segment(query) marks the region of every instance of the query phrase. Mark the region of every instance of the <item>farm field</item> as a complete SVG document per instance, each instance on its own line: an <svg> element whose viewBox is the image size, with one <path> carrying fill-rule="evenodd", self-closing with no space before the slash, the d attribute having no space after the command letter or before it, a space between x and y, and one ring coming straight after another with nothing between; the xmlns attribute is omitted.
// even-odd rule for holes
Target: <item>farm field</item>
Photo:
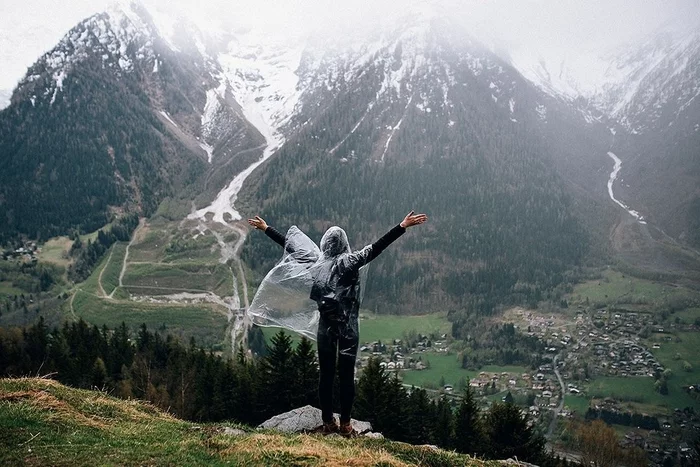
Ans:
<svg viewBox="0 0 700 467"><path fill-rule="evenodd" d="M700 383L700 332L679 332L672 336L667 334L653 334L648 341L648 346L650 350L665 368L669 369L673 372L673 376L668 380L669 390L685 385L694 385ZM684 362L688 362L691 366L689 371L684 368ZM655 343L660 348L653 348ZM700 408L700 402L697 407Z"/></svg>
<svg viewBox="0 0 700 467"><path fill-rule="evenodd" d="M205 252L211 256L212 239L200 236L197 242L187 242L193 235L189 232L177 231L173 224L164 224L152 229L146 224L142 231L137 231L135 241L129 246L124 242L116 242L95 267L90 277L75 287L74 294L63 307L65 315L74 319L82 318L93 324L114 327L124 322L134 330L144 323L153 330L178 336L186 341L194 337L198 344L206 348L220 348L226 340L226 330L228 326L228 311L225 307L210 303L156 303L149 298L186 291L199 292L213 292L221 297L233 294L233 277L229 266L219 262L218 257L210 261L206 258L190 261L184 256L196 252ZM161 244L162 240L172 241L172 232L179 232L182 240L172 248L176 256L173 263L163 262L168 244ZM128 248L128 255L123 283L124 288L119 287L119 278Z"/></svg>
<svg viewBox="0 0 700 467"><path fill-rule="evenodd" d="M136 264L128 264L123 280L124 287L128 289L132 294L139 293L137 288L149 288L148 295L155 295L159 289L161 294L172 294L180 291L199 292L214 292L221 296L233 295L233 278L229 267L221 264L205 265L198 263L183 263L173 264L151 263L138 263Z"/></svg>
<svg viewBox="0 0 700 467"><path fill-rule="evenodd" d="M694 407L700 407L700 405L674 383L673 378L669 381L669 395L663 395L657 392L654 387L654 379L650 377L601 377L593 380L588 387L587 393L591 398L602 399L610 396L623 402L629 402L651 406L656 406L662 409L667 413L675 408Z"/></svg>
<svg viewBox="0 0 700 467"><path fill-rule="evenodd" d="M178 336L186 343L190 337L194 337L198 344L206 348L221 344L225 338L225 331L228 325L227 310L219 306L211 304L156 304L140 302L111 300L102 298L88 292L78 290L72 302L75 317L84 318L87 322L100 326L105 325L110 328L114 328L124 322L133 330L145 323L149 329L165 334L169 333Z"/></svg>
<svg viewBox="0 0 700 467"><path fill-rule="evenodd" d="M438 387L440 381L444 379L445 383L456 387L462 378L467 378L471 379L477 377L480 372L495 373L500 373L504 372L517 375L521 374L528 371L526 368L518 366L504 366L488 365L483 367L477 371L471 371L462 368L456 354L432 353L426 352L419 355L413 354L409 356L415 358L420 357L422 362L430 367L422 370L405 370L401 372L404 384L426 387Z"/></svg>
<svg viewBox="0 0 700 467"><path fill-rule="evenodd" d="M590 400L586 397L577 395L566 394L564 400L565 398L565 405L568 409L576 412L580 416L584 416L590 404Z"/></svg>
<svg viewBox="0 0 700 467"><path fill-rule="evenodd" d="M49 240L41 246L41 252L37 254L37 256L40 262L46 262L66 267L73 261L67 256L73 242L67 237L57 237Z"/></svg>
<svg viewBox="0 0 700 467"><path fill-rule="evenodd" d="M362 313L360 317L360 342L365 343L379 341L386 343L390 343L395 339L403 339L405 335L412 331L425 335L435 334L438 336L451 333L451 323L447 320L446 315L441 313L415 316L389 315L379 315L366 313Z"/></svg>
<svg viewBox="0 0 700 467"><path fill-rule="evenodd" d="M650 303L662 297L668 296L677 292L676 287L630 276L614 270L607 270L602 273L603 278L594 280L590 280L575 286L571 297L580 301L588 300L594 304L629 303L635 304L644 303Z"/></svg>
<svg viewBox="0 0 700 467"><path fill-rule="evenodd" d="M677 318L680 324L693 324L700 320L700 307L694 307L692 308L688 308L684 310L675 312L670 318L674 323Z"/></svg>
<svg viewBox="0 0 700 467"><path fill-rule="evenodd" d="M451 325L444 314L433 314L416 316L386 315L377 315L369 313L360 313L360 344L378 341L389 344L395 339L403 339L404 334L414 330L416 333L429 334L433 332L440 335L445 333L449 334ZM267 341L280 329L272 327L261 327ZM292 335L296 342L298 334L285 331Z"/></svg>

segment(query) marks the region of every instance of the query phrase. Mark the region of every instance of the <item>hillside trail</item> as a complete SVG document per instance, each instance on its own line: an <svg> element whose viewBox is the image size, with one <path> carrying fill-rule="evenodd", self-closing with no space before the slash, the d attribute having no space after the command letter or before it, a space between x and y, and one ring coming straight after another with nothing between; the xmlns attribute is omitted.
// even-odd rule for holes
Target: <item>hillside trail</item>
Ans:
<svg viewBox="0 0 700 467"><path fill-rule="evenodd" d="M137 237L138 234L145 224L145 218L141 218L138 225L134 231L130 240L125 250L125 254L123 260L118 282L119 288L123 288L123 280L127 266L127 262L128 260L130 247L131 247ZM117 288L116 288L109 294L108 298L113 299Z"/></svg>
<svg viewBox="0 0 700 467"><path fill-rule="evenodd" d="M98 276L98 285L100 293L102 297L110 298L111 299L112 297L107 295L102 283L103 274L105 270L109 264L112 258L113 250L114 252L114 247L110 248L110 253L105 264L102 268Z"/></svg>

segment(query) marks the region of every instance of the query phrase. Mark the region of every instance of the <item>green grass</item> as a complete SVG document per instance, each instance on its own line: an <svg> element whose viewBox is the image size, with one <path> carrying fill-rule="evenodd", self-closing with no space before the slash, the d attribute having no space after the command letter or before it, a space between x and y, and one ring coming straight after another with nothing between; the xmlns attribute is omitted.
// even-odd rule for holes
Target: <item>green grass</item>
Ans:
<svg viewBox="0 0 700 467"><path fill-rule="evenodd" d="M233 291L233 280L229 267L222 264L205 265L195 262L173 264L129 264L123 279L123 283L126 288L132 288L131 293L138 293L138 287L152 288L148 293L154 294L160 289L160 294L169 294L184 291L200 292L205 291L215 291L221 295L231 295Z"/></svg>
<svg viewBox="0 0 700 467"><path fill-rule="evenodd" d="M41 246L41 251L37 256L40 262L48 262L63 266L68 266L72 260L67 256L73 241L66 237L56 237L51 239L50 239Z"/></svg>
<svg viewBox="0 0 700 467"><path fill-rule="evenodd" d="M451 324L447 319L445 313L439 313L416 316L394 315L379 315L368 313L362 313L362 317L360 320L360 341L364 343L377 341L390 342L394 339L403 339L404 335L412 331L425 335L433 333L439 335L446 334L450 335L451 331Z"/></svg>
<svg viewBox="0 0 700 467"><path fill-rule="evenodd" d="M674 322L676 318L680 319L681 323L686 324L693 324L696 319L700 318L700 310L699 306L694 308L690 308L680 311L676 312L669 316L669 321Z"/></svg>
<svg viewBox="0 0 700 467"><path fill-rule="evenodd" d="M17 288L12 285L12 282L2 281L0 284L0 295L5 295L9 296L18 295L25 293L25 291Z"/></svg>
<svg viewBox="0 0 700 467"><path fill-rule="evenodd" d="M697 384L700 380L700 332L682 332L670 337L671 341L665 341L666 334L653 334L647 343L648 348L665 368L671 369L673 375L669 381L669 387L673 386L692 385ZM683 361L689 362L692 366L692 371L688 372L683 369ZM661 347L657 349L652 348L653 343L658 343ZM677 353L680 358L676 359ZM700 404L696 407L700 408Z"/></svg>
<svg viewBox="0 0 700 467"><path fill-rule="evenodd" d="M199 345L206 347L220 344L225 337L225 332L228 323L226 310L216 305L208 304L185 305L171 304L156 304L127 301L107 300L79 290L73 302L75 314L90 323L100 326L105 325L110 328L118 327L122 321L134 329L144 323L150 329L179 336L186 342L191 337L195 337Z"/></svg>
<svg viewBox="0 0 700 467"><path fill-rule="evenodd" d="M77 285L76 287L86 292L98 295L100 293L98 281L100 272L107 264L109 257L108 251L100 260L93 270L90 276L83 282Z"/></svg>
<svg viewBox="0 0 700 467"><path fill-rule="evenodd" d="M143 227L143 232L139 233L139 237L143 236L140 241L135 241L131 246L129 250L129 262L157 262L165 256L165 249L172 236L166 229L154 228L153 226Z"/></svg>
<svg viewBox="0 0 700 467"><path fill-rule="evenodd" d="M565 400L565 406L571 410L576 412L579 416L584 416L590 404L590 401L587 397L567 394L564 398Z"/></svg>
<svg viewBox="0 0 700 467"><path fill-rule="evenodd" d="M426 352L419 354L413 354L409 356L415 358L420 356L423 363L429 362L431 367L423 370L403 370L402 375L404 384L419 386L436 387L443 377L446 384L450 384L456 387L461 378L475 378L482 371L489 373L498 373L505 372L520 375L528 370L518 366L500 366L492 365L486 366L477 371L472 371L461 368L461 363L458 359L456 354L449 355L444 353L432 353Z"/></svg>
<svg viewBox="0 0 700 467"><path fill-rule="evenodd" d="M680 388L673 380L669 381L669 395L663 395L657 392L654 387L654 379L650 377L601 377L594 380L589 384L588 393L592 398L600 398L611 397L615 399L662 408L668 413L675 408L693 407L700 408L699 404L684 392Z"/></svg>
<svg viewBox="0 0 700 467"><path fill-rule="evenodd" d="M111 252L106 254L110 261L105 266L102 275L102 285L107 295L110 294L113 290L119 286L119 278L126 250L126 243L118 242L112 246Z"/></svg>
<svg viewBox="0 0 700 467"><path fill-rule="evenodd" d="M133 400L119 400L101 392L73 389L50 380L24 379L0 379L0 465L202 465L213 466L234 465L257 466L287 465L304 466L346 465L349 459L354 466L482 466L495 467L501 464L495 461L484 461L440 449L366 438L347 439L335 436L288 434L270 431L255 431L242 425L232 425L245 432L240 436L225 435L222 424L194 424L179 420L146 403Z"/></svg>
<svg viewBox="0 0 700 467"><path fill-rule="evenodd" d="M189 232L180 237L181 251L172 252L164 251L164 255L162 261L170 263L181 262L217 263L220 257L219 248L216 238L212 234L204 235L199 235L195 240Z"/></svg>
<svg viewBox="0 0 700 467"><path fill-rule="evenodd" d="M638 278L612 270L605 270L601 279L588 281L577 285L571 295L574 298L587 299L593 304L632 303L650 303L655 300L675 292L675 287Z"/></svg>

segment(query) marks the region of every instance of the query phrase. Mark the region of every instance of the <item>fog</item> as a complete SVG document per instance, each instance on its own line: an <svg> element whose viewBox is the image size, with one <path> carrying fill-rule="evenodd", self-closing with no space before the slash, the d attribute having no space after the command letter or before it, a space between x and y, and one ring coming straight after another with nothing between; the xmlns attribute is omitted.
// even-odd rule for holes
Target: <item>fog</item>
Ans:
<svg viewBox="0 0 700 467"><path fill-rule="evenodd" d="M317 35L374 34L383 26L424 16L447 16L462 23L474 36L496 50L545 57L550 61L562 56L580 53L603 52L638 39L662 26L674 28L700 23L700 2L696 0L389 0L353 0L342 2L331 0L202 0L195 2L188 0L142 0L156 16L185 16L210 33L226 31L254 31L267 38L302 37L313 33ZM67 31L79 21L106 8L111 2L100 0L68 0L58 3L53 0L26 0L21 2L5 2L0 17L0 90L12 88L39 56L54 46Z"/></svg>

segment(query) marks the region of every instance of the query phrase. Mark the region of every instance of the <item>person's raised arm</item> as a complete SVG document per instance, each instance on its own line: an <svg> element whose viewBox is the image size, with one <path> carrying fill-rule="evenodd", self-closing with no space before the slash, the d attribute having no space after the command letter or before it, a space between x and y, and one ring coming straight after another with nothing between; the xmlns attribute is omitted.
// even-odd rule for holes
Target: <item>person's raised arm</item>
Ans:
<svg viewBox="0 0 700 467"><path fill-rule="evenodd" d="M285 246L285 237L278 231L273 227L269 226L264 219L263 220L260 216L256 216L252 219L248 219L248 223L257 230L261 230L270 238L284 248Z"/></svg>
<svg viewBox="0 0 700 467"><path fill-rule="evenodd" d="M394 227L377 241L359 251L351 253L348 257L348 262L350 267L358 269L371 261L377 257L392 243L405 233L408 228L422 224L427 221L427 214L415 214L412 210L398 225Z"/></svg>

